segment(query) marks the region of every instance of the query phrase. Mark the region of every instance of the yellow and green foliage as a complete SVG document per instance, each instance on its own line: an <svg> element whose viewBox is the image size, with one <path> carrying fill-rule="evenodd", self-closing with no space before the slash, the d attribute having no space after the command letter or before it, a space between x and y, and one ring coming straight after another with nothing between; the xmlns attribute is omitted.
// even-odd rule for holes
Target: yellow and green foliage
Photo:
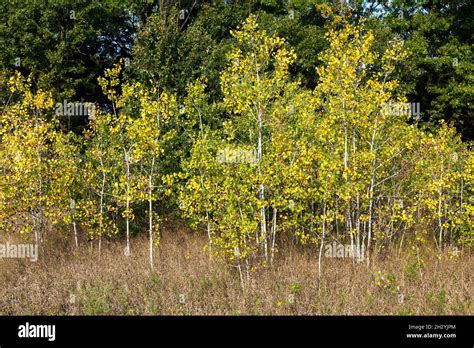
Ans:
<svg viewBox="0 0 474 348"><path fill-rule="evenodd" d="M229 119L220 130L203 132L195 142L185 168L187 181L181 194L182 208L186 216L207 226L213 252L224 255L239 265L247 266L272 260L277 249L276 241L281 233L290 233L302 243L322 243L324 239L332 238L377 252L417 230L431 231L429 238L440 246L448 240L466 244L472 243L472 153L449 126L443 124L437 134L430 134L409 123L406 115L392 114L383 111L386 103L406 103L405 97L394 94L398 83L393 76L398 62L406 58L402 42L394 40L389 48L379 57L373 49L374 35L362 26L343 25L341 29L330 29L327 36L331 46L321 55L323 66L318 69L319 83L313 91L305 90L289 78L289 67L296 58L284 41L259 29L255 17L251 17L233 34L237 45L228 58L228 67L221 75L223 103ZM218 152L231 145L242 150L246 146L256 151L256 162L237 163L219 160ZM381 61L381 68L376 68L375 61Z"/></svg>
<svg viewBox="0 0 474 348"><path fill-rule="evenodd" d="M468 144L462 142L452 127L443 123L437 132L428 133L402 115L383 112L388 103L407 103L405 96L397 94L396 72L398 64L408 57L402 41L393 40L386 51L379 54L374 48L374 34L362 23L352 26L339 18L327 33L328 47L319 58L324 64L317 69L319 81L313 91L304 87L289 74L296 56L285 40L260 29L255 16L250 16L232 35L235 43L220 77L222 101L210 103L206 93L206 78L189 85L184 97L138 83L121 83L122 61L98 81L111 104L111 112L97 111L80 141L78 136L62 132L52 112L53 101L47 92L33 89L29 80L15 74L8 82L10 97L0 118L0 225L2 230L35 235L41 239L47 227L68 224L81 224L91 239L125 233L128 251L130 234L148 228L150 238L150 260L161 216L157 213L161 203L175 199L183 218L189 219L193 227L206 229L209 240L209 252L226 258L241 270L272 263L283 241L293 240L305 245L319 244L321 249L325 241L334 240L365 248L369 256L405 240L434 242L441 249L446 243L473 246L473 156ZM179 158L181 171L169 172L169 158ZM225 115L222 123L214 122L219 111Z"/></svg>

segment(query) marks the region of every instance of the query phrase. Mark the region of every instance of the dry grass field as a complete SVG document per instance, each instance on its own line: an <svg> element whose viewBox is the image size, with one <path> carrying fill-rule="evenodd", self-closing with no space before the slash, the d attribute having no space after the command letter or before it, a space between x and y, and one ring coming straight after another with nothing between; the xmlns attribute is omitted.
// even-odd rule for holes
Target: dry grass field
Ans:
<svg viewBox="0 0 474 348"><path fill-rule="evenodd" d="M401 315L474 315L472 302L473 292L473 255L464 250L459 257L452 257L448 251L439 258L434 256L424 258L424 268L413 267L413 260L408 251L391 251L374 259L369 267L365 263L355 264L349 259L323 258L323 274L318 281L317 247L303 249L295 246L282 251L273 266L251 272L248 284L242 289L237 269L219 259L210 257L204 250L206 238L180 227L168 227L163 233L161 245L156 248L155 270L151 272L148 260L148 242L143 236L132 239L132 256L126 257L123 252L123 241L102 242L102 251L99 258L97 246L83 240L78 251L71 249L72 243L59 236L50 236L46 243L50 246L40 249L38 262L21 259L0 259L0 315L382 315L386 314ZM3 235L3 241L12 240Z"/></svg>

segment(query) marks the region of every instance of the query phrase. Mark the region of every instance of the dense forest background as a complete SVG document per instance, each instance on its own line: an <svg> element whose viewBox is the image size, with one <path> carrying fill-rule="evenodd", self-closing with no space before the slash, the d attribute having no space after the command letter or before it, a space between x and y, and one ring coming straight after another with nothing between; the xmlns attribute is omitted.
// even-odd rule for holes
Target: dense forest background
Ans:
<svg viewBox="0 0 474 348"><path fill-rule="evenodd" d="M315 70L321 63L317 56L328 46L324 38L328 20L317 11L319 5L327 3L337 12L346 15L354 25L364 18L368 27L374 31L376 39L375 45L380 52L387 47L389 39L395 36L402 38L411 52L399 70L400 90L407 95L408 100L420 102L421 122L435 128L441 119L454 124L465 140L473 140L472 72L473 4L469 1L300 1L223 1L184 0L178 1L6 1L2 3L0 33L2 48L0 63L3 71L20 71L24 76L32 74L35 86L51 90L57 100L98 102L102 105L107 104L96 79L121 58L127 58L126 75L128 79L154 85L183 96L188 84L204 75L208 80L208 93L215 100L220 97L219 76L226 63L225 57L233 45L229 30L234 28L252 13L258 13L259 27L286 39L297 54L297 59L291 70L292 76L299 78L305 87L314 88L319 80ZM87 120L76 120L74 126L83 125Z"/></svg>

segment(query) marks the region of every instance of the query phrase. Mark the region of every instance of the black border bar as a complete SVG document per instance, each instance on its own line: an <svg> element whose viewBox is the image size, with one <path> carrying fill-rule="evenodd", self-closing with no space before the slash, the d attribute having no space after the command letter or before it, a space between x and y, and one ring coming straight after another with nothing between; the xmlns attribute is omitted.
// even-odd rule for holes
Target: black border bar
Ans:
<svg viewBox="0 0 474 348"><path fill-rule="evenodd" d="M123 316L4 316L0 318L0 348L32 346L71 347L85 346L89 347L105 345L143 347L150 344L156 346L183 346L194 347L214 345L223 346L285 346L289 347L306 346L339 346L356 347L360 345L395 346L425 346L474 347L474 316L316 316L310 317L294 316ZM19 326L27 323L37 325L55 325L55 339L52 343L46 338L18 338ZM455 334L455 338L434 338L432 334ZM417 334L428 335L423 338L408 338L406 334Z"/></svg>

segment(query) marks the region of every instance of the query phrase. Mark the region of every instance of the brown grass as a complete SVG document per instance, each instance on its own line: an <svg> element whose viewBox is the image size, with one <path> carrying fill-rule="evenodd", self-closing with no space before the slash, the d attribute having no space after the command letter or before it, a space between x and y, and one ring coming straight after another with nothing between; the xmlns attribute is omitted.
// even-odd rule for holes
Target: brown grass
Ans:
<svg viewBox="0 0 474 348"><path fill-rule="evenodd" d="M210 259L204 250L206 240L204 236L187 232L184 228L167 228L156 251L156 270L151 272L148 261L148 242L145 237L132 238L132 256L126 257L123 253L123 242L104 242L100 258L95 244L92 250L87 242L81 243L79 251L74 251L71 241L57 236L48 241L37 262L15 259L0 259L0 315L112 315L237 315L241 314L272 315L300 315L439 314L474 314L472 303L473 285L473 256L466 251L458 258L450 258L446 252L440 260L435 256L425 257L425 266L420 273L413 265L414 259L406 251L399 255L395 252L375 260L369 267L364 263L355 265L348 259L323 258L323 274L319 283L317 272L317 248L302 250L296 247L281 251L273 267L251 272L251 282L242 290L237 270L218 258ZM373 275L380 270L390 279L377 284Z"/></svg>

